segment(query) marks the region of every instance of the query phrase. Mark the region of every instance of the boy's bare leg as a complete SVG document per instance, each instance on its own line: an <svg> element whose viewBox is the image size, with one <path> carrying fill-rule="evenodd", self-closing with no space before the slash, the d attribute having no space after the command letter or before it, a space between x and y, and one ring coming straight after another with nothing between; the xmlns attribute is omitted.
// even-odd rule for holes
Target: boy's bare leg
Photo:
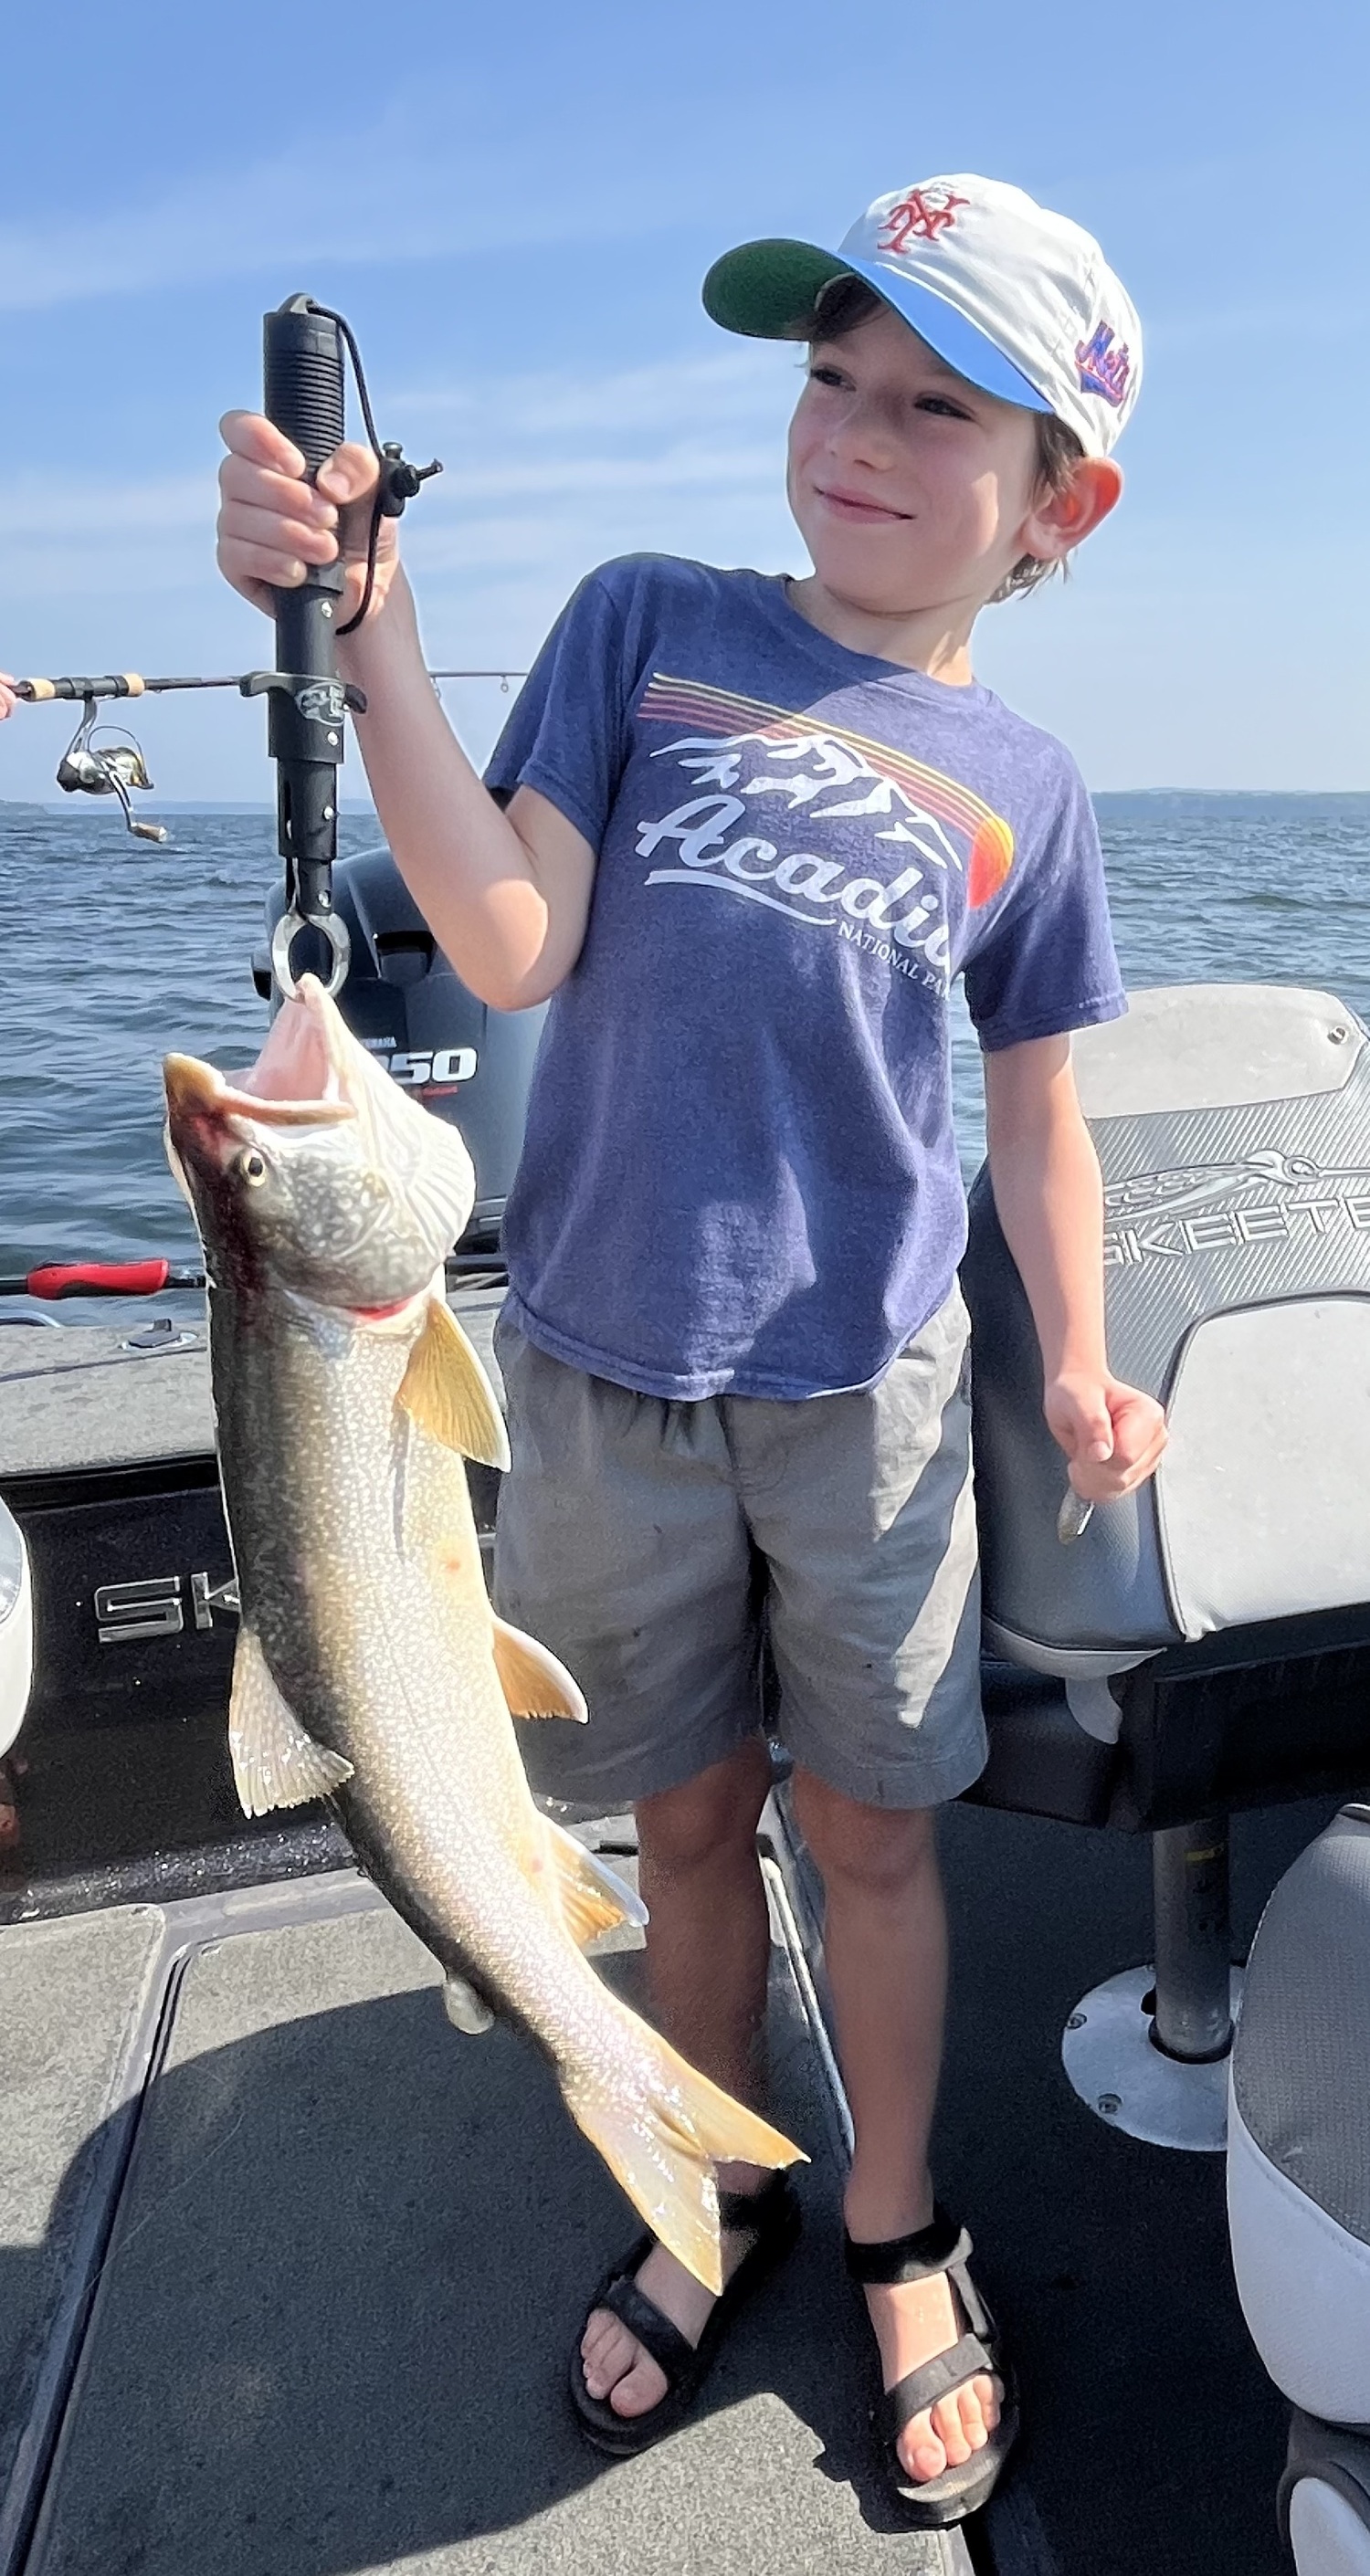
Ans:
<svg viewBox="0 0 1370 2576"><path fill-rule="evenodd" d="M770 1761L764 1742L757 1736L689 1783L638 1804L640 1890L648 1907L647 1958L655 2020L681 2054L738 2098L759 2105L758 2052L767 1994L769 1939L766 1900L755 1848L756 1826L770 1786ZM668 2385L659 2366L612 2313L597 2309L588 2322L581 2348L587 2390L626 2416L642 2414L660 2401ZM698 2339L713 2304L711 2296L663 2247L656 2246L637 2275L644 2291L690 2340ZM766 2179L754 2166L720 2167L719 2179L725 2188L749 2190ZM724 2274L744 2253L747 2238L724 2238Z"/></svg>
<svg viewBox="0 0 1370 2576"><path fill-rule="evenodd" d="M875 2243L923 2228L933 2217L933 2191L927 2156L940 2065L946 1984L946 1926L932 1812L877 1809L849 1800L807 1771L797 1770L792 1784L796 1816L826 1885L825 1958L835 2014L841 2066L856 2135L845 2206L847 2228L855 2239ZM865 2290L888 2385L952 2345L966 2327L945 2274L928 2280ZM910 2476L925 2481L967 2461L998 2421L998 2383L981 2375L912 2422L899 2439L899 2454Z"/></svg>
<svg viewBox="0 0 1370 2576"><path fill-rule="evenodd" d="M847 2227L856 2238L875 2242L923 2227L934 2214L927 2151L940 2063L946 1976L946 1929L931 1813L870 1809L799 1770L794 1777L795 1813L826 1884L825 1952L856 2144L846 2198ZM757 2099L757 2040L765 2004L769 1938L763 1889L755 1854L755 1829L770 1781L766 1749L756 1741L680 1789L643 1803L638 1810L642 1891L652 1913L647 1945L654 2006L660 2025L686 2056L743 2100ZM946 2278L866 2291L887 2385L954 2343L965 2326ZM969 2458L998 2420L998 2385L982 2376L912 2423L900 2438L900 2456L912 2477L926 2480ZM645 2413L665 2395L666 2377L616 2317L600 2309L589 2319L581 2348L587 2389L627 2416ZM711 2295L658 2246L637 2276L649 2297L693 2340L703 2331ZM749 2188L763 2179L753 2168L737 2167L720 2176L728 2187ZM746 2245L740 2236L730 2250L735 2263Z"/></svg>

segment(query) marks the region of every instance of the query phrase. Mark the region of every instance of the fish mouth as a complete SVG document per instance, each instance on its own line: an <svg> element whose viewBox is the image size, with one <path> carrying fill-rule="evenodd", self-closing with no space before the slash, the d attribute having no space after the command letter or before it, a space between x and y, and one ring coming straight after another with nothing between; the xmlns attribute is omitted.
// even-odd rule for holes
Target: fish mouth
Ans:
<svg viewBox="0 0 1370 2576"><path fill-rule="evenodd" d="M329 1015L328 999L317 977L302 977L295 995L283 1002L254 1065L240 1074L226 1076L197 1058L176 1054L166 1057L163 1070L169 1111L173 1124L208 1118L238 1128L243 1120L262 1127L334 1124L356 1117L356 1103L345 1095L343 1050L336 1034L343 1024Z"/></svg>

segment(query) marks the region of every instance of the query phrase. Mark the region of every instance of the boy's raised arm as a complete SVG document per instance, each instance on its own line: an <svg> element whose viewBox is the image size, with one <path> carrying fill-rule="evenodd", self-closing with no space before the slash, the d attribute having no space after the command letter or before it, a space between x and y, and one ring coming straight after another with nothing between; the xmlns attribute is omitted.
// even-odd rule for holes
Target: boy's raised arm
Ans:
<svg viewBox="0 0 1370 2576"><path fill-rule="evenodd" d="M372 603L363 626L339 644L339 668L368 697L368 715L357 720L358 737L383 829L401 873L445 954L469 988L495 1009L518 1009L545 1000L573 967L584 937L596 861L592 846L555 805L532 788L519 788L505 811L491 798L454 736L426 672L414 601L399 560L396 521L381 519ZM238 411L220 425L229 452L221 467L218 560L225 577L249 602L270 614L273 588L297 586L309 565L342 559L347 573L341 623L354 614L361 597L377 462L368 450L350 443L339 449L310 487L299 451L266 418Z"/></svg>

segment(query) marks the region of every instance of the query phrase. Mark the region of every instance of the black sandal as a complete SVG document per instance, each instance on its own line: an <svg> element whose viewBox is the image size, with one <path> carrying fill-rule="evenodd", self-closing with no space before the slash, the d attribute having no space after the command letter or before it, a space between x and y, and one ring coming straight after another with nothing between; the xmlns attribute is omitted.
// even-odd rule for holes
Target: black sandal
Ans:
<svg viewBox="0 0 1370 2576"><path fill-rule="evenodd" d="M579 2341L570 2355L570 2394L583 2434L597 2449L616 2457L634 2456L671 2432L686 2418L726 2331L746 2298L792 2249L800 2230L800 2205L787 2173L780 2171L757 2194L718 2192L721 2226L751 2232L754 2239L711 2310L697 2345L693 2345L638 2286L635 2276L657 2240L647 2231L606 2274L586 2313L608 2308L656 2361L669 2382L664 2396L641 2416L625 2417L587 2389Z"/></svg>
<svg viewBox="0 0 1370 2576"><path fill-rule="evenodd" d="M905 2376L883 2394L871 2417L886 2450L885 2464L892 2491L906 2507L911 2521L922 2528L946 2528L965 2519L988 2501L1019 2428L1015 2384L1005 2360L992 2315L975 2289L968 2268L972 2239L937 2204L931 2226L901 2238L875 2243L844 2242L847 2267L854 2280L870 2285L893 2285L946 2273L961 2302L968 2329L955 2344ZM998 2379L1002 2389L1000 2419L985 2445L960 2467L948 2467L937 2479L912 2481L898 2454L897 2439L916 2416L982 2372Z"/></svg>

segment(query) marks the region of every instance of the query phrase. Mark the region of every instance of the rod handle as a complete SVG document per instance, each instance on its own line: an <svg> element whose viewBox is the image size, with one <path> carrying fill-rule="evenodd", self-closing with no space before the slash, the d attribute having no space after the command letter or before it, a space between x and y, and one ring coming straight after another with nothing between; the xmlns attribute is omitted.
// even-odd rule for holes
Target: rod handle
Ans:
<svg viewBox="0 0 1370 2576"><path fill-rule="evenodd" d="M52 1302L76 1294L119 1295L156 1295L172 1283L171 1265L164 1257L123 1264L76 1263L43 1265L23 1275L22 1280L0 1282L0 1293L25 1294Z"/></svg>
<svg viewBox="0 0 1370 2576"><path fill-rule="evenodd" d="M37 677L22 679L14 683L15 695L23 702L30 703L97 698L134 698L144 694L146 684L142 676L134 672L89 678L65 676L57 678Z"/></svg>

